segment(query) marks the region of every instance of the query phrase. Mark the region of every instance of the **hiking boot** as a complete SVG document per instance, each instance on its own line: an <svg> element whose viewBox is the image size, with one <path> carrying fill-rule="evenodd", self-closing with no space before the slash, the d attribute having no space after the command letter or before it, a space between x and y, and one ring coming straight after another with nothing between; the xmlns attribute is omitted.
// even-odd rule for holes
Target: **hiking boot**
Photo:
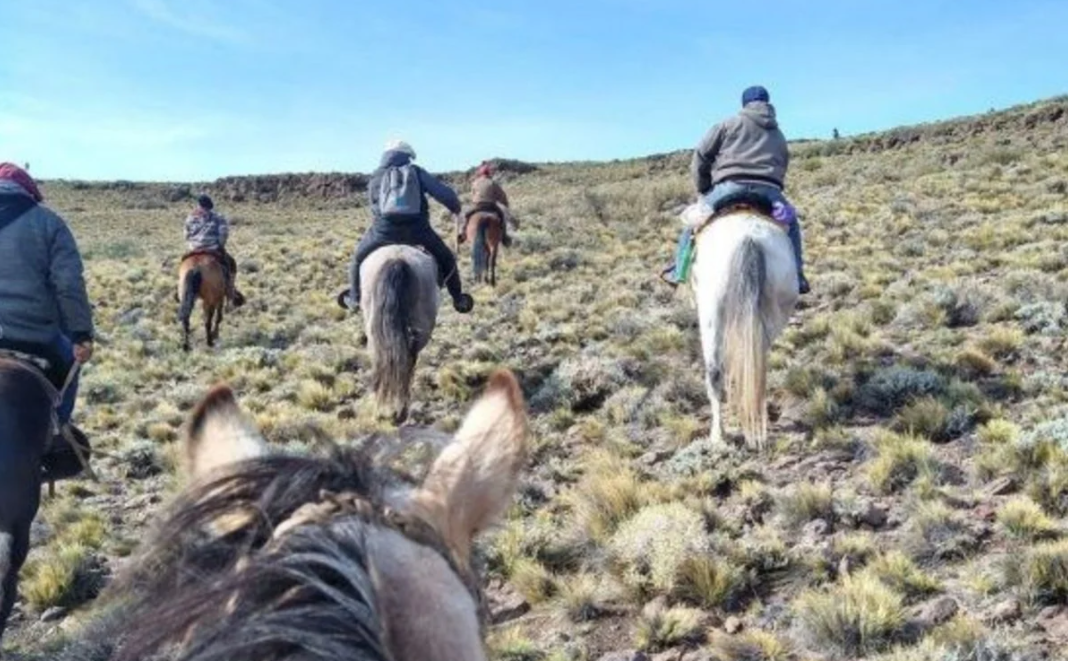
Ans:
<svg viewBox="0 0 1068 661"><path fill-rule="evenodd" d="M675 265L672 264L660 273L660 279L673 288L677 288L680 283L676 277L675 272Z"/></svg>
<svg viewBox="0 0 1068 661"><path fill-rule="evenodd" d="M453 306L456 311L463 314L469 313L474 308L474 299L468 294L464 293L453 300Z"/></svg>
<svg viewBox="0 0 1068 661"><path fill-rule="evenodd" d="M49 449L42 458L42 480L50 482L75 478L85 470L72 445L61 432L53 437ZM91 447L88 439L82 431L68 423L67 428L74 440L78 443L87 462L90 460Z"/></svg>
<svg viewBox="0 0 1068 661"><path fill-rule="evenodd" d="M810 293L811 290L810 285L807 279L803 274L799 274L798 278L799 282L799 294L804 295Z"/></svg>

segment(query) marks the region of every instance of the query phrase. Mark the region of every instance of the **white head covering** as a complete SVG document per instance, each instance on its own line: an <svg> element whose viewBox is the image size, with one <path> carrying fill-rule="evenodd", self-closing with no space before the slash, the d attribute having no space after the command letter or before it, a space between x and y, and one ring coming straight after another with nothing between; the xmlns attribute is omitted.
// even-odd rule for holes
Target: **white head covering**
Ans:
<svg viewBox="0 0 1068 661"><path fill-rule="evenodd" d="M387 141L384 151L394 151L404 153L410 156L413 160L416 158L416 154L414 150L407 142L397 139Z"/></svg>

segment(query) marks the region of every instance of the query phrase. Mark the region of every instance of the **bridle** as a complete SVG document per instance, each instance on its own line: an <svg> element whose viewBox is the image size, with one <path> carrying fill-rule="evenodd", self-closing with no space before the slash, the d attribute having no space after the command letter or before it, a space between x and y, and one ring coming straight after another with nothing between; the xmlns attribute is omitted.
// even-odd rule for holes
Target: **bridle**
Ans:
<svg viewBox="0 0 1068 661"><path fill-rule="evenodd" d="M295 530L304 525L325 525L338 517L353 516L360 518L364 523L393 530L412 542L433 550L446 562L465 587L475 603L481 630L485 628L488 618L488 611L479 577L468 562L461 561L445 542L443 537L433 526L417 515L402 512L390 506L376 502L363 495L350 491L338 493L322 490L317 501L304 504L298 508L286 519L276 527L265 548L270 549L279 547L284 539Z"/></svg>

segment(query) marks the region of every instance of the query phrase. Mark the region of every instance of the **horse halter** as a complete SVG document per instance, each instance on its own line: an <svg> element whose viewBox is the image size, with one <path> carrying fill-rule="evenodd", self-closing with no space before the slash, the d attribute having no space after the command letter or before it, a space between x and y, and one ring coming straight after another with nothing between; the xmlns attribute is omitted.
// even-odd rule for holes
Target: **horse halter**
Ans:
<svg viewBox="0 0 1068 661"><path fill-rule="evenodd" d="M376 503L364 496L350 491L338 493L321 490L318 501L306 503L298 508L275 528L266 548L276 548L289 533L306 524L326 525L332 519L344 516L357 516L367 524L390 529L400 534L413 543L429 548L437 553L449 566L464 585L476 605L480 628L484 629L488 620L488 611L479 578L469 564L460 562L447 546L441 534L421 517L401 512L387 505Z"/></svg>

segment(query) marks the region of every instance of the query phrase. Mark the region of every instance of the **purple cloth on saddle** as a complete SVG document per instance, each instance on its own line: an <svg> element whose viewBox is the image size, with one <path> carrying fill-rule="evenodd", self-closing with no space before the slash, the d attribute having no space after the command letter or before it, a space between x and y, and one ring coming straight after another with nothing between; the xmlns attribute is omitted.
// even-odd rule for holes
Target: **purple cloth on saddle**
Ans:
<svg viewBox="0 0 1068 661"><path fill-rule="evenodd" d="M796 210L792 204L776 201L772 204L772 213L773 217L776 221L785 225L789 225L795 223L797 219Z"/></svg>

